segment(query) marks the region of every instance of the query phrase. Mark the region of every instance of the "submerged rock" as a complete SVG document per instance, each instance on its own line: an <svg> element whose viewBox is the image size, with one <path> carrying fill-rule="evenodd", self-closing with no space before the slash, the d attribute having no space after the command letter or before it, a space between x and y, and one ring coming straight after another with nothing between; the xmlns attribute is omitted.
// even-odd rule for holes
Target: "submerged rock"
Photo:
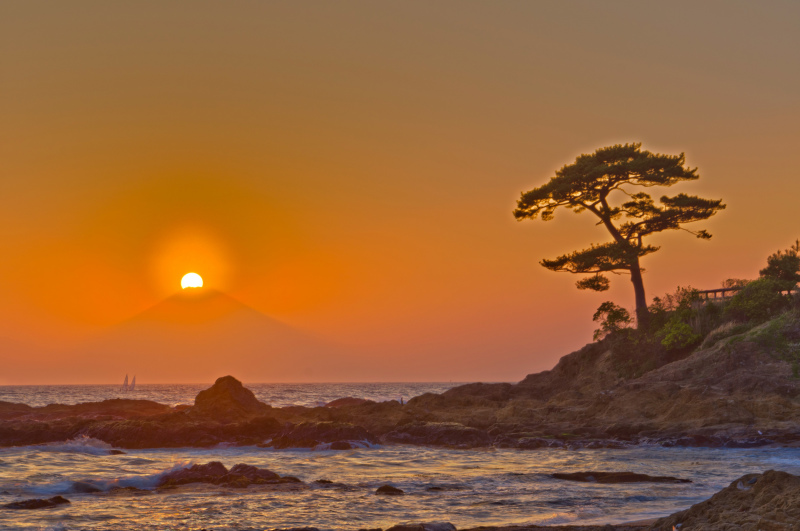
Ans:
<svg viewBox="0 0 800 531"><path fill-rule="evenodd" d="M590 471L586 472L564 473L557 473L551 474L552 478L557 479L582 482L613 483L630 483L641 482L664 483L691 483L691 480L678 478L669 476L653 476L629 472L599 472Z"/></svg>
<svg viewBox="0 0 800 531"><path fill-rule="evenodd" d="M380 487L376 490L376 495L403 495L404 491L400 489L393 486L387 484Z"/></svg>
<svg viewBox="0 0 800 531"><path fill-rule="evenodd" d="M36 509L53 507L65 504L70 504L71 502L67 499L60 496L56 496L48 499L30 499L3 505L2 508L13 509L21 509L25 510L30 509Z"/></svg>
<svg viewBox="0 0 800 531"><path fill-rule="evenodd" d="M100 492L101 489L87 482L73 482L70 488L70 492L81 493L91 493Z"/></svg>

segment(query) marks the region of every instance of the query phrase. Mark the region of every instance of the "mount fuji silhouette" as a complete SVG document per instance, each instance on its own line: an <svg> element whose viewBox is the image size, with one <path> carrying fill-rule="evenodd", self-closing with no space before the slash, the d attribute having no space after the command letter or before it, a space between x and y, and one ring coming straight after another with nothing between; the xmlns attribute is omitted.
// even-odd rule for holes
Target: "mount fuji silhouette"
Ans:
<svg viewBox="0 0 800 531"><path fill-rule="evenodd" d="M127 373L138 374L140 382L211 382L221 374L233 373L250 382L311 381L330 380L330 370L343 374L343 349L291 327L256 310L219 291L207 288L190 288L171 296L139 314L109 329L69 355L74 362L89 364L116 379Z"/></svg>

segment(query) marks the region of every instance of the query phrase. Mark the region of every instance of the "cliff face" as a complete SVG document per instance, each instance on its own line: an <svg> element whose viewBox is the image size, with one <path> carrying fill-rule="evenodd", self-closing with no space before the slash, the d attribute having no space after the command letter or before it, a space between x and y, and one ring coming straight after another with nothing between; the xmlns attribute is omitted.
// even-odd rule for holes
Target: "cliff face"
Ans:
<svg viewBox="0 0 800 531"><path fill-rule="evenodd" d="M531 375L518 384L472 384L453 389L440 396L426 395L409 401L409 412L429 421L457 421L469 426L486 429L495 435L495 444L516 446L523 439L532 437L566 441L577 439L617 439L632 442L654 439L670 444L701 445L752 445L773 442L790 443L800 439L800 379L796 378L800 324L796 316L788 315L743 334L723 339L680 360L665 364L638 377L626 379L621 376L612 347L603 342L592 344L563 358L553 370Z"/></svg>

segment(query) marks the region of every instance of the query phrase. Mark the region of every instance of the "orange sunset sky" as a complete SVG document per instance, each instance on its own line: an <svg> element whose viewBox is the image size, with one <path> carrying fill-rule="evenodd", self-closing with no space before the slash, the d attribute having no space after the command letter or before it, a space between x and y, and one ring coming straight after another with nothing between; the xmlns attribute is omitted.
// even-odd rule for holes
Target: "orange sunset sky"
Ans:
<svg viewBox="0 0 800 531"><path fill-rule="evenodd" d="M800 233L800 4L796 2L322 2L46 2L25 0L0 3L0 357L0 384L117 382L125 372L136 373L143 384L181 378L151 362L145 366L88 363L78 354L87 342L179 291L181 275L196 270L208 286L339 349L323 371L273 372L269 355L252 371L219 363L205 372L185 371L185 381L211 381L224 370L246 381L512 381L553 366L559 357L591 341L593 311L606 299L632 308L634 296L627 277L615 277L607 293L577 292L574 276L549 272L537 262L608 238L590 217L559 211L554 222L515 222L511 213L520 192L540 185L578 155L609 144L640 141L646 150L674 154L683 152L702 179L668 190L724 199L729 208L702 225L715 236L707 242L677 231L652 239L663 250L643 260L648 300L681 285L711 290L728 277L755 278L769 253L788 247Z"/></svg>

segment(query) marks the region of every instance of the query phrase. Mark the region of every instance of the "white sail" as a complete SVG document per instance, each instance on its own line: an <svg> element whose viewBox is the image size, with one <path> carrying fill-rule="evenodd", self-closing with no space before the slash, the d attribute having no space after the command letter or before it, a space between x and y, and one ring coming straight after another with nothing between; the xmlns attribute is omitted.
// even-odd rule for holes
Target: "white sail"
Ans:
<svg viewBox="0 0 800 531"><path fill-rule="evenodd" d="M122 391L128 391L128 375L126 374L122 387Z"/></svg>
<svg viewBox="0 0 800 531"><path fill-rule="evenodd" d="M128 390L130 391L134 391L135 390L136 380L136 376L134 375Z"/></svg>

